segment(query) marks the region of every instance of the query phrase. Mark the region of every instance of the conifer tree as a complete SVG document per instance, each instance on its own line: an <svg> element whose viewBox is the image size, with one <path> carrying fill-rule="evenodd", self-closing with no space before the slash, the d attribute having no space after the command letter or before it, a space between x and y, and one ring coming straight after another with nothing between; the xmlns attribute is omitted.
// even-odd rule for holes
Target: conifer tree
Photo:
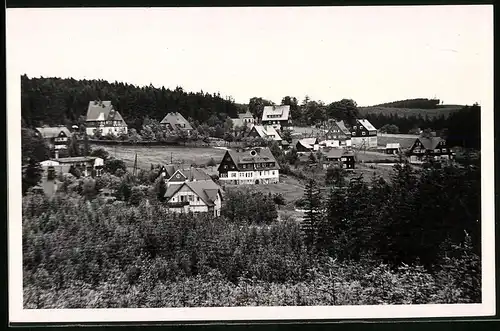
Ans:
<svg viewBox="0 0 500 331"><path fill-rule="evenodd" d="M304 198L304 209L306 210L305 215L302 221L302 230L304 234L305 238L305 243L309 248L314 250L317 242L318 233L320 224L322 219L322 199L320 190L314 178L311 178L308 182L305 187Z"/></svg>
<svg viewBox="0 0 500 331"><path fill-rule="evenodd" d="M31 157L28 164L25 169L22 179L22 187L23 193L26 193L28 189L38 184L42 178L42 175L43 171L39 163L37 162L32 158Z"/></svg>

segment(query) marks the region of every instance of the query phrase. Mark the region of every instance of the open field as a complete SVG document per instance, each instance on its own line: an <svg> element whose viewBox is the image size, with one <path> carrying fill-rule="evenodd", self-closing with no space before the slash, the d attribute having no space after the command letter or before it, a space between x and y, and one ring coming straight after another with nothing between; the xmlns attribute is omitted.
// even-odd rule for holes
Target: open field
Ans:
<svg viewBox="0 0 500 331"><path fill-rule="evenodd" d="M137 154L138 169L150 170L151 164L166 164L171 162L171 160L175 163L182 163L186 165L194 164L199 165L206 164L212 157L218 164L226 151L217 148L199 147L165 146L92 146L94 149L101 148L109 152L110 156L121 159L126 163L127 167L133 167L136 152Z"/></svg>

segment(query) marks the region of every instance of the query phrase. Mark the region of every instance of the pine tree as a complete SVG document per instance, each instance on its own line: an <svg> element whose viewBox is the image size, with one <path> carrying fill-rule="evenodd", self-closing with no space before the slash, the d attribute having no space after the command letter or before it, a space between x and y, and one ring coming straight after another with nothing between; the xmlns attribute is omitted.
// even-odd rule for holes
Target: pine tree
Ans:
<svg viewBox="0 0 500 331"><path fill-rule="evenodd" d="M35 161L35 160L31 158L28 164L25 169L22 180L22 187L23 193L26 193L28 189L35 186L39 183L42 178L43 169L41 168L40 164Z"/></svg>
<svg viewBox="0 0 500 331"><path fill-rule="evenodd" d="M322 219L322 199L320 190L315 180L316 179L311 178L308 182L305 187L304 200L304 209L306 210L305 215L302 221L302 230L305 236L305 243L309 248L314 250L317 242L318 233L320 224Z"/></svg>

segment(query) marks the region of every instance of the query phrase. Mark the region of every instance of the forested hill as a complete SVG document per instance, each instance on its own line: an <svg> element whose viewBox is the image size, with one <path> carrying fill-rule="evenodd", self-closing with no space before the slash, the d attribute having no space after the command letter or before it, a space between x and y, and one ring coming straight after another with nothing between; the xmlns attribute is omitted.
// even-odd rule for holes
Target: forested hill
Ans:
<svg viewBox="0 0 500 331"><path fill-rule="evenodd" d="M53 78L30 78L23 74L21 78L22 112L23 124L31 127L44 124L49 125L72 125L82 121L82 116L86 116L89 100L111 100L116 110L120 112L129 126L139 130L145 117L161 120L167 112L178 111L185 117L205 123L211 116L216 115L222 122L227 116L235 116L240 108L234 101L225 99L220 96L203 92L193 93L184 92L182 88L178 87L174 90L150 86L140 87L129 84L116 82L112 83L102 80L84 80Z"/></svg>
<svg viewBox="0 0 500 331"><path fill-rule="evenodd" d="M384 107L399 108L422 109L434 109L440 107L439 103L441 103L439 99L416 98L417 99L408 99L404 100L396 101L380 104L373 106L374 107Z"/></svg>

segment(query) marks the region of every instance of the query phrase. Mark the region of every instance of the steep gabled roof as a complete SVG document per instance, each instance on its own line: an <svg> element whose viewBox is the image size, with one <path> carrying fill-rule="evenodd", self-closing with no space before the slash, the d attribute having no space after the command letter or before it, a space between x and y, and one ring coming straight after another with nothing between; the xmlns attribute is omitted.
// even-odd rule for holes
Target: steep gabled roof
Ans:
<svg viewBox="0 0 500 331"><path fill-rule="evenodd" d="M89 104L87 114L86 121L121 121L125 122L120 113L113 108L111 101L90 101Z"/></svg>
<svg viewBox="0 0 500 331"><path fill-rule="evenodd" d="M175 129L179 129L192 130L193 128L189 122L178 112L170 112L164 117L160 123L161 124L170 124L171 127Z"/></svg>
<svg viewBox="0 0 500 331"><path fill-rule="evenodd" d="M314 145L318 144L318 139L316 138L305 138L298 140L298 142L297 143L308 149L313 149L314 147Z"/></svg>
<svg viewBox="0 0 500 331"><path fill-rule="evenodd" d="M191 167L187 169L181 169L177 170L179 171L186 177L188 181L197 181L208 180L212 180L212 178L206 173L202 170L198 168Z"/></svg>
<svg viewBox="0 0 500 331"><path fill-rule="evenodd" d="M265 106L263 112L262 117L262 121L278 121L289 120L290 109L290 105L283 105L281 106Z"/></svg>
<svg viewBox="0 0 500 331"><path fill-rule="evenodd" d="M371 131L377 130L368 120L364 119L357 119L358 123L362 125L366 130Z"/></svg>
<svg viewBox="0 0 500 331"><path fill-rule="evenodd" d="M56 127L39 127L35 129L38 131L42 138L47 139L54 138L58 137L61 132L65 133L67 137L71 137L73 135L72 134L69 129L64 126L60 126Z"/></svg>
<svg viewBox="0 0 500 331"><path fill-rule="evenodd" d="M238 114L238 118L242 120L247 119L253 119L253 116L248 110L244 113L240 113Z"/></svg>
<svg viewBox="0 0 500 331"><path fill-rule="evenodd" d="M254 125L252 129L256 131L260 137L266 139L270 137L271 136L273 140L280 141L282 140L279 134L274 127L270 126L256 125Z"/></svg>
<svg viewBox="0 0 500 331"><path fill-rule="evenodd" d="M209 206L213 206L219 192L222 196L222 189L216 183L211 180L200 180L202 181L187 182L179 184L173 184L168 187L164 197L169 199L175 195L181 188L185 186L187 187Z"/></svg>
<svg viewBox="0 0 500 331"><path fill-rule="evenodd" d="M421 143L426 150L433 150L438 146L441 141L445 141L443 138L439 137L422 137L422 136L417 138Z"/></svg>

